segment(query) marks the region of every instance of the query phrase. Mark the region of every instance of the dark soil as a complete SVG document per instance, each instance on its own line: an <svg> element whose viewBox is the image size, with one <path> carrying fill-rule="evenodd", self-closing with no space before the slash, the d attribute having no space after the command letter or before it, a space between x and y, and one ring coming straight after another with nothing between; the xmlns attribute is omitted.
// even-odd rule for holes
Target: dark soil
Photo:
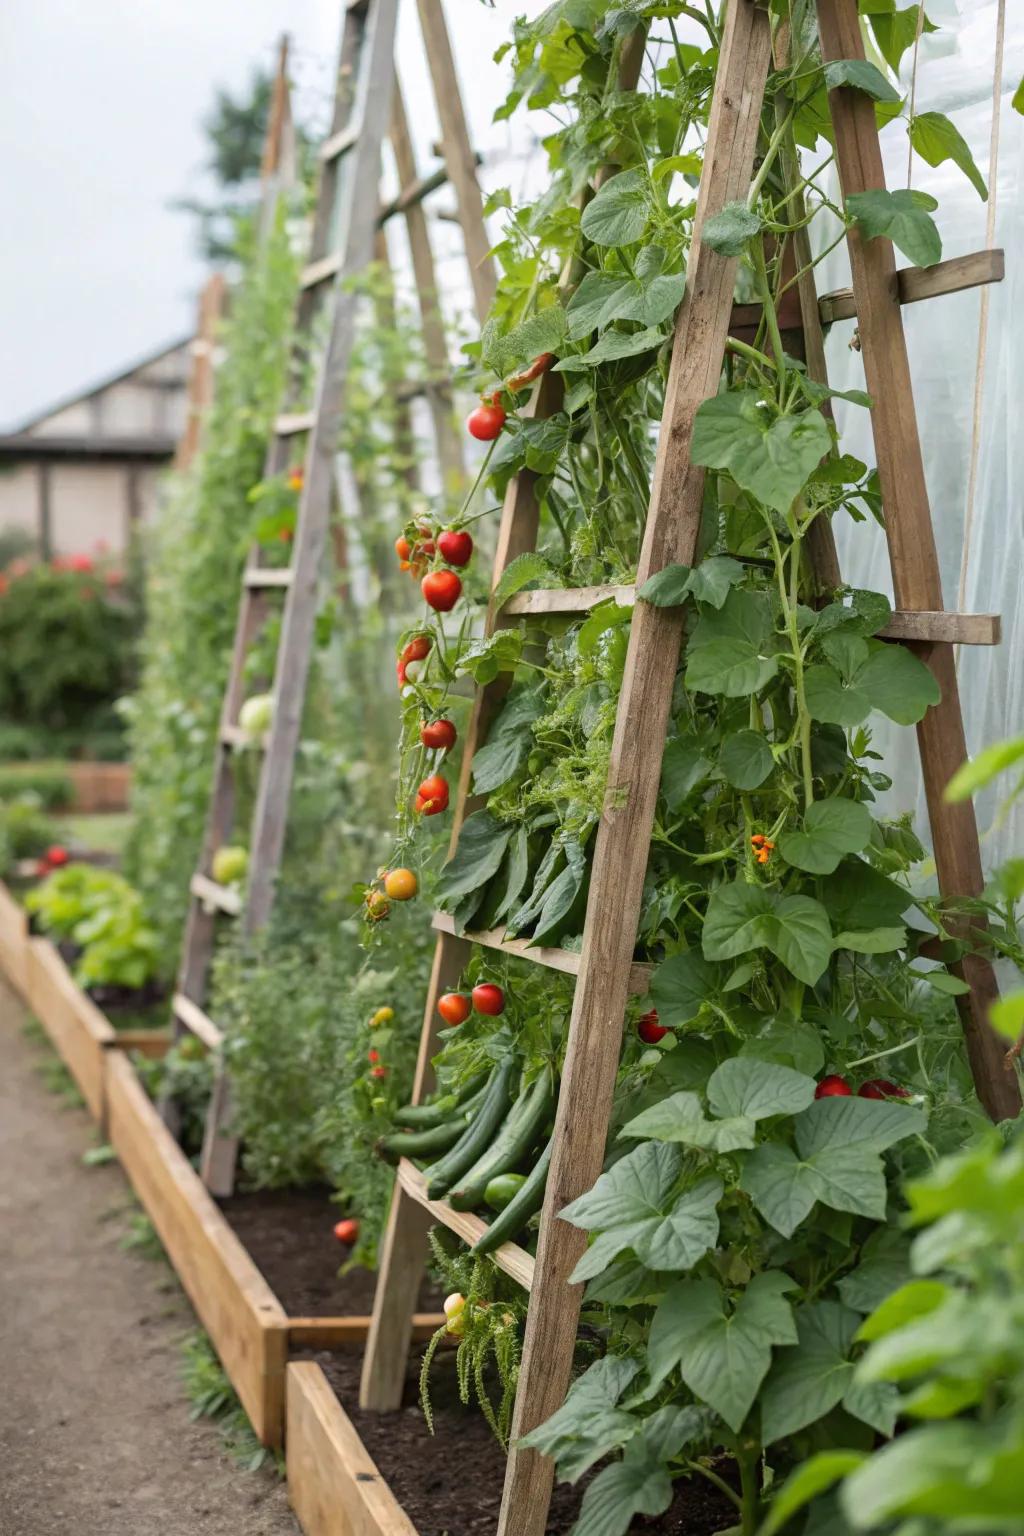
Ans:
<svg viewBox="0 0 1024 1536"><path fill-rule="evenodd" d="M431 1436L418 1403L419 1350L413 1352L401 1410L388 1414L365 1413L357 1407L362 1352L354 1348L315 1355L377 1467L420 1536L493 1536L499 1514L506 1457L477 1408L459 1402L455 1370L455 1351L442 1348L435 1357L430 1376L435 1435ZM736 1523L736 1508L711 1484L701 1479L679 1484L671 1508L659 1518L635 1518L629 1529L634 1536L710 1536ZM565 1536L577 1519L586 1479L576 1486L556 1485L550 1508L546 1536ZM718 1469L730 1481L728 1467Z"/></svg>
<svg viewBox="0 0 1024 1536"><path fill-rule="evenodd" d="M236 1195L218 1202L225 1216L289 1316L366 1316L372 1312L377 1274L359 1267L340 1277L338 1272L350 1253L333 1235L333 1228L343 1213L324 1188L261 1191ZM420 1310L440 1312L442 1293L424 1284L420 1299Z"/></svg>

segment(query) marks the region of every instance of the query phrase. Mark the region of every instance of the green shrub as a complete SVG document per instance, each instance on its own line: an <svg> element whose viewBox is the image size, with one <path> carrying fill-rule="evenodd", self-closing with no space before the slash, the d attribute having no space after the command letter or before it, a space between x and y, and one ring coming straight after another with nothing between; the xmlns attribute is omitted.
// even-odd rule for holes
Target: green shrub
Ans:
<svg viewBox="0 0 1024 1536"><path fill-rule="evenodd" d="M144 920L140 894L118 873L77 862L57 870L26 895L25 907L36 916L41 929L59 940L67 940L81 948L74 977L84 987L117 985L135 989L142 989L158 972L159 948L156 934Z"/></svg>
<svg viewBox="0 0 1024 1536"><path fill-rule="evenodd" d="M73 784L66 771L60 765L32 764L18 765L6 764L0 766L0 797L32 795L46 810L69 806L73 798Z"/></svg>
<svg viewBox="0 0 1024 1536"><path fill-rule="evenodd" d="M0 874L5 874L15 861L38 856L57 840L56 827L44 813L39 795L26 792L8 800L0 800Z"/></svg>

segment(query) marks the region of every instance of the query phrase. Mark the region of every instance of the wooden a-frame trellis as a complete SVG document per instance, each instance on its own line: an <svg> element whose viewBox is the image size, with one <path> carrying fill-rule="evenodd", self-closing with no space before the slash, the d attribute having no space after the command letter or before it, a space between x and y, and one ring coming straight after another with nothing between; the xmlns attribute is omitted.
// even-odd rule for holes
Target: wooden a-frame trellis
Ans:
<svg viewBox="0 0 1024 1536"><path fill-rule="evenodd" d="M455 191L479 318L488 310L495 286L475 168L440 0L418 0L422 31L442 128L443 170L418 178L394 61L398 0L346 0L332 123L319 152L319 176L309 259L301 278L286 399L276 420L265 466L266 478L281 475L304 445L302 485L289 567L269 567L258 544L251 548L246 564L231 664L218 733L213 788L199 869L192 878L183 956L172 1007L177 1035L190 1030L215 1053L217 1065L201 1160L202 1179L215 1195L232 1192L238 1144L230 1129L230 1084L220 1056L223 1033L203 1008L219 913L239 919L248 934L263 928L270 916L282 854L312 646L322 565L335 497L335 463L359 299L350 280L386 252L382 227L398 213L405 216L422 320L428 377L404 396L424 392L431 408L440 463L445 474L461 469L461 447L453 429L446 349L423 199L447 181ZM259 782L250 833L247 888L244 895L211 879L213 854L229 839L234 820L236 755L253 745L239 725L246 657L269 615L271 595L284 591L285 601L273 683L274 711L261 751ZM326 305L327 328L311 410L301 400L301 353ZM382 208L378 190L382 148L389 129L400 185L399 194Z"/></svg>
<svg viewBox="0 0 1024 1536"><path fill-rule="evenodd" d="M648 969L633 958L669 714L683 633L683 612L640 603L634 609L580 954L504 940L501 931L457 935L448 916L433 919L439 934L427 1000L415 1090L417 1100L429 1089L437 1035L436 998L457 986L473 941L577 976L536 1258L511 1242L495 1251L495 1262L531 1292L498 1536L543 1536L554 1470L550 1460L515 1443L560 1406L569 1385L582 1289L567 1282L587 1243L584 1232L557 1219L559 1211L591 1187L602 1170L627 999L647 990ZM943 788L966 755L953 652L955 643L997 643L998 618L944 613L900 305L1001 278L1003 254L991 251L897 274L891 242L867 241L849 231L853 290L818 298L806 251L795 248L796 313L791 316L811 374L825 381L821 322L856 315L872 407L871 416L897 607L882 637L913 646L940 684L941 698L917 727L940 890L948 898L979 896L983 880L973 808L943 802ZM729 202L746 198L754 172L761 110L774 49L784 59L786 42L754 0L728 0L684 299L679 311L637 586L670 563L692 564L696 555L705 473L688 458L695 411L718 390L729 332L759 316L733 304L736 262L701 244L703 222ZM362 1407L394 1409L402 1397L413 1310L425 1260L427 1230L438 1221L471 1242L485 1229L480 1219L427 1198L424 1175L403 1159L388 1224L361 1389ZM959 968L970 989L960 1007L968 1053L980 1098L993 1118L1015 1115L1021 1107L1016 1081L1004 1068L1002 1047L985 1022L996 984L987 958L968 953ZM830 91L837 164L844 195L885 186L873 101L852 88ZM536 540L539 513L533 474L524 470L510 483L502 513L493 581ZM530 613L582 613L611 595L628 601L632 588L525 592L487 613L489 630ZM824 61L864 57L856 0L816 0ZM483 742L501 692L494 683L478 692L466 744L452 841L466 813L474 748ZM823 591L841 580L830 528L814 539L813 562ZM549 373L538 384L530 410L540 417L559 409L561 384Z"/></svg>

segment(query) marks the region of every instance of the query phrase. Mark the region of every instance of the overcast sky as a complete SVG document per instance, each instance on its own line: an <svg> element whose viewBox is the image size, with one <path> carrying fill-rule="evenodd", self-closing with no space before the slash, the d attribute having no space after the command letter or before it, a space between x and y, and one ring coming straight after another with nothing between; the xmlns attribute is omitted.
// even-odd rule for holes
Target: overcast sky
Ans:
<svg viewBox="0 0 1024 1536"><path fill-rule="evenodd" d="M77 392L192 329L196 294L206 271L196 255L194 220L170 207L177 197L203 194L206 147L201 125L218 86L241 91L255 65L272 66L280 32L290 32L299 115L325 113L332 88L341 6L335 0L5 0L0 7L0 141L4 147L6 226L0 257L0 428L9 429L58 398ZM508 128L491 126L490 118L506 87L507 69L492 62L493 51L507 36L513 7L505 0L492 10L476 0L445 0L475 142L494 158L509 145ZM423 160L433 135L433 113L413 0L402 0L398 61ZM542 0L515 0L514 13L536 13Z"/></svg>

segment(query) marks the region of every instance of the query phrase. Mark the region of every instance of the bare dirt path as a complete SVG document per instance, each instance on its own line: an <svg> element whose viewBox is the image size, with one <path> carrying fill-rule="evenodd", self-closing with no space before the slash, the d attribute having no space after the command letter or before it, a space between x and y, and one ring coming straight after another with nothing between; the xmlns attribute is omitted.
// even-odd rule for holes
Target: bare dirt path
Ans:
<svg viewBox="0 0 1024 1536"><path fill-rule="evenodd" d="M85 1111L63 1108L39 1080L40 1051L23 1038L24 1007L0 981L0 1536L299 1536L282 1484L268 1468L247 1474L227 1460L217 1430L208 1423L191 1423L180 1379L182 1337L196 1323L168 1268L120 1249L122 1231L130 1192L117 1166L83 1167L82 1154L97 1138Z"/></svg>

